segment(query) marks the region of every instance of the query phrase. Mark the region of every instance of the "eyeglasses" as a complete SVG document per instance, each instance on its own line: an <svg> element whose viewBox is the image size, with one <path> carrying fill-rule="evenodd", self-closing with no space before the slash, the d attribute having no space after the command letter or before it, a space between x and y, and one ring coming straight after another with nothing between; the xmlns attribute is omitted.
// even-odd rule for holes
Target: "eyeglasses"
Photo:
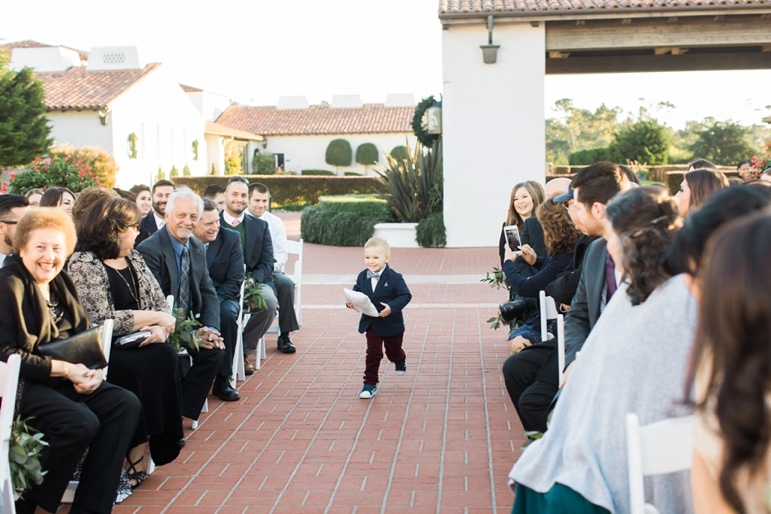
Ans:
<svg viewBox="0 0 771 514"><path fill-rule="evenodd" d="M0 223L3 223L9 225L13 225L18 224L18 221L4 220L0 220Z"/></svg>
<svg viewBox="0 0 771 514"><path fill-rule="evenodd" d="M226 185L237 182L242 183L248 186L250 182L246 179L242 177L232 177L227 181Z"/></svg>

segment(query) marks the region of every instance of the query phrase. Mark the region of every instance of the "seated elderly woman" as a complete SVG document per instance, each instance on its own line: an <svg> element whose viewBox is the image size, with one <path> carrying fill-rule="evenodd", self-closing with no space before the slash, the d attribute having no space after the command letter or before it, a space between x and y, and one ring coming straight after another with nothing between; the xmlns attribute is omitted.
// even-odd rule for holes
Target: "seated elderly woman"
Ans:
<svg viewBox="0 0 771 514"><path fill-rule="evenodd" d="M27 213L18 224L13 239L14 254L8 258L0 272L0 295L4 303L0 313L0 358L6 360L10 354L19 354L22 358L17 413L43 435L48 444L42 451L41 466L47 472L41 485L35 486L16 502L16 513L33 513L37 506L49 512L55 512L74 470L85 450L89 449L83 465L79 486L70 513L109 513L112 508L125 454L137 424L141 407L135 395L118 386L104 382L102 369L90 369L81 363L53 359L40 354L39 349L52 342L72 336L88 329L92 325L77 296L74 284L62 270L66 259L72 253L76 239L75 228L70 218L63 210L55 208L38 208Z"/></svg>
<svg viewBox="0 0 771 514"><path fill-rule="evenodd" d="M134 488L144 480L144 457L148 440L153 461L159 465L173 461L179 453L183 435L176 353L170 345L163 344L174 329L175 319L169 314L164 295L142 258L133 248L139 225L140 213L135 203L122 198L101 198L84 212L77 229L78 239L75 252L68 261L67 270L75 284L80 298L91 319L97 323L109 318L115 319L113 335L117 337L139 331L149 331L150 335L135 349L115 349L111 352L108 380L135 393L143 406L143 413L138 427L131 440L127 472Z"/></svg>
<svg viewBox="0 0 771 514"><path fill-rule="evenodd" d="M661 187L649 186L630 190L615 197L606 208L606 236L611 257L623 271L622 285L608 304L571 367L573 371L563 387L548 430L541 439L531 444L513 467L509 478L516 484L515 513L629 512L624 416L634 411L644 424L687 414L693 411L681 398L688 360L695 333L697 307L693 292L693 275L697 273L704 243L717 227L733 218L768 205L768 193L744 185L721 191L688 217L685 227L676 233L680 220L675 203ZM691 512L688 473L646 478L646 499L663 512ZM672 271L686 271L673 276Z"/></svg>

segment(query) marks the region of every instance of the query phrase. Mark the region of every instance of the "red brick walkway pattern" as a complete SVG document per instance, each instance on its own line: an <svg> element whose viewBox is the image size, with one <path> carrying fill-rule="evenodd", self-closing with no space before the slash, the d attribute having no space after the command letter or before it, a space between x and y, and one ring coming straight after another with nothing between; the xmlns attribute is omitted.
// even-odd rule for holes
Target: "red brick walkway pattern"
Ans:
<svg viewBox="0 0 771 514"><path fill-rule="evenodd" d="M523 442L522 428L504 388L500 368L508 352L504 332L490 330L484 320L493 315L503 294L478 281L497 263L496 249L393 249L391 265L405 276L414 298L405 311L407 330L405 340L408 374L396 377L392 364L383 359L378 396L371 400L358 399L364 367L365 338L357 332L358 314L344 308L342 288L352 286L352 277L363 268L363 251L358 248L337 248L305 244L302 327L292 338L299 350L293 356L277 353L275 333L268 337L268 357L260 371L238 384L241 400L228 404L210 396L208 413L202 415L197 431L186 429L188 440L177 461L157 469L127 500L113 509L117 513L418 513L509 513L513 500L506 478Z"/></svg>

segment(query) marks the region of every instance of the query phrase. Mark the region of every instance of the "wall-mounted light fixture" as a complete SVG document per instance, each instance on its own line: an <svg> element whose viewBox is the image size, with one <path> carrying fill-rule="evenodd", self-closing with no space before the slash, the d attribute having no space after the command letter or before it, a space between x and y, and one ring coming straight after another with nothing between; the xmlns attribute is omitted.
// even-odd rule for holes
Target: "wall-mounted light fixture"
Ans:
<svg viewBox="0 0 771 514"><path fill-rule="evenodd" d="M489 15L487 20L488 30L488 45L479 45L483 53L483 62L486 64L492 64L496 63L497 59L497 52L501 45L493 45L493 16Z"/></svg>
<svg viewBox="0 0 771 514"><path fill-rule="evenodd" d="M106 126L108 122L110 111L110 106L106 106L101 109L99 109L97 113L99 117L101 125Z"/></svg>
<svg viewBox="0 0 771 514"><path fill-rule="evenodd" d="M440 104L436 103L426 109L427 123L427 133L431 135L437 135L442 133L442 109Z"/></svg>

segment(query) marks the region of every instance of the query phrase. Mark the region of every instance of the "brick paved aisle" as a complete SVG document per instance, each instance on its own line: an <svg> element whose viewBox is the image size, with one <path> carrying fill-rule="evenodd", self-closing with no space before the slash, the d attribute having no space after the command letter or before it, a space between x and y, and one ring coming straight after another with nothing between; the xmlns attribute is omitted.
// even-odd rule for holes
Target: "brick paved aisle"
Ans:
<svg viewBox="0 0 771 514"><path fill-rule="evenodd" d="M492 332L484 321L494 313L502 294L477 281L496 263L496 249L393 249L392 266L404 274L414 298L405 311L408 374L396 377L392 364L382 361L379 394L371 401L359 399L364 363L364 337L356 332L358 314L343 307L342 286L363 267L362 249L305 245L302 327L293 338L299 350L294 356L277 353L275 333L268 336L268 359L257 373L238 384L241 402L227 403L209 397L210 412L202 415L198 430L185 429L189 440L176 462L160 468L113 512L224 513L389 513L393 512L444 513L510 513L513 498L507 486L507 475L523 441L521 426L506 394L499 368L508 353L503 332Z"/></svg>

